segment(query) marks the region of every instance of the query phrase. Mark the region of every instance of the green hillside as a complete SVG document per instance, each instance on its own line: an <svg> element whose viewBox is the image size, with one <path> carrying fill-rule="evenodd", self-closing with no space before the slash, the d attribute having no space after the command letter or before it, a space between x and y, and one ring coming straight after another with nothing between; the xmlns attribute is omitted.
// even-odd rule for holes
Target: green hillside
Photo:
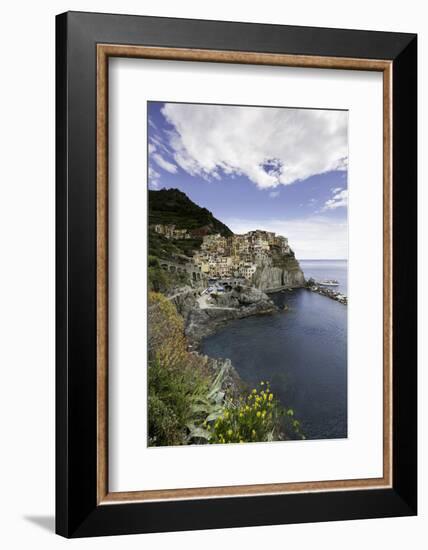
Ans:
<svg viewBox="0 0 428 550"><path fill-rule="evenodd" d="M195 237L201 237L208 234L219 233L224 236L231 236L233 233L227 226L215 218L210 211L197 205L188 198L186 194L176 189L163 189L158 191L152 190L149 191L149 225L160 224L171 224L175 225L177 229L188 229L195 233Z"/></svg>

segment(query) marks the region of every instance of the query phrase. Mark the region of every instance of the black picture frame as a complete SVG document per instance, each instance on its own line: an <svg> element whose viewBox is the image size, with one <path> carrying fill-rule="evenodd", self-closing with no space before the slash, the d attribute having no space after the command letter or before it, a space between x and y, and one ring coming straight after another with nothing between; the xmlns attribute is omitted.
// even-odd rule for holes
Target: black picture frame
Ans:
<svg viewBox="0 0 428 550"><path fill-rule="evenodd" d="M77 537L341 520L415 515L417 511L417 297L416 293L417 263L417 35L409 34L120 15L68 12L56 17L56 382L56 533L66 537ZM391 488L329 491L224 498L97 504L97 451L96 292L96 173L97 169L96 116L96 46L101 43L316 56L326 56L392 61L393 96L392 125L393 224L392 245L393 300L392 321L393 479Z"/></svg>

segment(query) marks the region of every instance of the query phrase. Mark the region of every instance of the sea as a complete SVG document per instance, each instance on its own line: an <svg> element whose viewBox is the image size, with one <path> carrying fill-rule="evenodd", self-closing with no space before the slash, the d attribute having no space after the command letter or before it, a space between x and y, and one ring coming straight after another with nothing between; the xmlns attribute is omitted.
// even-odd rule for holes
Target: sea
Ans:
<svg viewBox="0 0 428 550"><path fill-rule="evenodd" d="M306 440L347 438L347 306L321 295L302 289L279 291L270 296L279 307L286 305L289 309L269 315L257 316L232 321L214 334L204 339L201 344L201 352L216 358L230 358L241 377L251 388L263 381L269 381L272 389L284 406L293 409L295 417L300 421ZM304 260L299 262L306 278L312 277L318 281L333 279L339 280L339 287L333 287L347 295L347 262L343 260Z"/></svg>
<svg viewBox="0 0 428 550"><path fill-rule="evenodd" d="M318 282L321 282L325 280L336 280L339 282L339 286L335 287L327 287L341 292L347 296L348 288L348 264L347 260L300 260L299 263L301 268L305 275L306 279L312 278Z"/></svg>

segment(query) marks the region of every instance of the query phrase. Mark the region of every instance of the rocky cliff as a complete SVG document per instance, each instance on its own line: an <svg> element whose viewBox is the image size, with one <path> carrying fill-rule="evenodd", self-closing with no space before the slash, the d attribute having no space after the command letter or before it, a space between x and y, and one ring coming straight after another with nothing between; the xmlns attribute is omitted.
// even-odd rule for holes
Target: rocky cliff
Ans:
<svg viewBox="0 0 428 550"><path fill-rule="evenodd" d="M234 290L230 292L218 295L215 299L215 303L212 307L200 308L197 303L189 312L186 318L185 332L186 336L193 347L197 347L202 339L213 333L220 327L230 321L256 315L270 314L276 312L277 308L271 299L264 293L254 288L246 287Z"/></svg>
<svg viewBox="0 0 428 550"><path fill-rule="evenodd" d="M170 301L174 304L176 308L178 313L182 316L186 325L188 321L190 315L194 308L198 308L197 299L199 293L193 288L189 286L184 286L184 287L171 291L171 295L169 297Z"/></svg>
<svg viewBox="0 0 428 550"><path fill-rule="evenodd" d="M212 298L216 306L234 308L253 306L259 304L273 306L273 303L269 297L262 291L256 288L248 286L236 286L232 291L212 295Z"/></svg>
<svg viewBox="0 0 428 550"><path fill-rule="evenodd" d="M305 282L304 275L297 260L292 251L288 254L275 256L271 265L263 265L258 267L253 277L253 283L259 290L270 292L286 288L295 288L304 286Z"/></svg>

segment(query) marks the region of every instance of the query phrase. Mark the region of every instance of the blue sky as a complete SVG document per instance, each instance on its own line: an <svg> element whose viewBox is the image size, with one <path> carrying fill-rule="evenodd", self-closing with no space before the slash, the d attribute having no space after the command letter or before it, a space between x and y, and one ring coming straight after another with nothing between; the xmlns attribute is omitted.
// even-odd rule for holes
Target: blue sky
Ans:
<svg viewBox="0 0 428 550"><path fill-rule="evenodd" d="M236 233L257 229L271 230L288 237L298 259L347 258L347 112L301 109L246 107L148 102L149 189L177 188L183 191L196 203L207 208Z"/></svg>

